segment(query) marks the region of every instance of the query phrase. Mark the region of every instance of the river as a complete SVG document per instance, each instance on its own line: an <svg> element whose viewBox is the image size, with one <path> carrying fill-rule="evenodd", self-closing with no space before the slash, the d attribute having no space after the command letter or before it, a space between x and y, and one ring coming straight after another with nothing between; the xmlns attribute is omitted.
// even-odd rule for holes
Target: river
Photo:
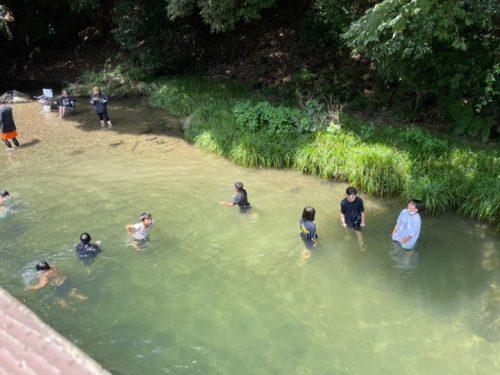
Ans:
<svg viewBox="0 0 500 375"><path fill-rule="evenodd" d="M12 192L0 217L0 284L45 321L112 372L118 374L459 374L500 374L500 238L491 226L450 213L436 217L422 215L423 225L415 257L394 256L390 233L404 203L364 196L367 220L362 247L356 234L340 225L339 204L348 186L291 171L242 168L198 149L181 139L180 120L146 106L144 99L112 100L109 111L114 128L101 129L97 118L82 98L74 115L61 121L55 112L42 114L38 103L12 105L22 148L0 154L0 188ZM88 298L81 301L47 287L37 292L25 290L36 281L35 263L44 259L64 272L78 292ZM306 262L299 259L303 248L297 224L305 204L315 207L320 244ZM132 245L123 225L137 222L140 212L151 212L155 222L149 246L138 251ZM74 249L81 232L89 232L95 240L103 240L103 252L89 265L77 258ZM220 207L218 201L232 199L234 181L244 181L252 207L252 215L240 214L237 208ZM57 303L62 296L67 306Z"/></svg>

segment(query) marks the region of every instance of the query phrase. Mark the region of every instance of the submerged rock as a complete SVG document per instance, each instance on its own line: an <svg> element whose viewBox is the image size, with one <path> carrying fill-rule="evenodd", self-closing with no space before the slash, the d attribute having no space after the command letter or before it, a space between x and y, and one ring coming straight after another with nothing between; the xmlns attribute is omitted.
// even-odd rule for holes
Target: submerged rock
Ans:
<svg viewBox="0 0 500 375"><path fill-rule="evenodd" d="M32 101L32 97L30 95L26 94L23 93L16 90L9 90L0 96L0 103L24 103Z"/></svg>

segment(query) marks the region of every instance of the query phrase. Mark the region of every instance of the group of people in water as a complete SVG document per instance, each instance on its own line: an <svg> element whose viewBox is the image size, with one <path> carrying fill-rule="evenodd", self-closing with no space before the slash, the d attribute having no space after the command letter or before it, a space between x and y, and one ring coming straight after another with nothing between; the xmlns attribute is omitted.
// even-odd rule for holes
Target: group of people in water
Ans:
<svg viewBox="0 0 500 375"><path fill-rule="evenodd" d="M410 255L420 235L421 225L420 213L424 211L425 205L419 200L413 199L408 202L407 207L401 211L391 235L394 242L404 254ZM365 225L365 212L363 199L357 195L357 191L353 186L346 188L346 194L340 203L340 222L343 227L359 232ZM78 294L74 288L70 288L67 279L62 272L45 261L39 261L34 268L39 272L39 281L28 289L37 291L47 285L55 286L58 295L67 294L77 299L85 299L86 297ZM318 236L315 221L316 209L307 205L303 210L299 222L299 233L305 247L300 259L304 261L311 256L311 252L318 244ZM148 247L150 230L155 226L151 213L144 212L140 214L138 223L125 225L126 232L132 237L132 245L137 251ZM92 238L89 233L85 232L80 235L79 241L75 247L75 252L81 260L92 262L102 250L102 241L91 242ZM235 194L231 201L220 201L220 204L229 207L238 206L241 213L248 213L251 209L248 194L242 182L238 181L234 183ZM3 191L0 195L0 206L4 205L10 195L8 191ZM66 307L65 299L60 298L59 303Z"/></svg>
<svg viewBox="0 0 500 375"><path fill-rule="evenodd" d="M8 151L14 150L11 141L15 147L20 147L20 144L17 138L18 134L12 111L12 107L8 105L2 104L0 107L0 136ZM111 128L113 126L108 114L107 104L109 100L106 94L102 93L99 86L95 86L90 97L90 103L93 107L93 110L98 117L102 128L106 127ZM62 89L60 98L55 102L58 106L59 114L59 118L65 118L67 114L74 110L76 99L72 96L70 96L67 89Z"/></svg>
<svg viewBox="0 0 500 375"><path fill-rule="evenodd" d="M401 211L391 235L392 239L405 254L410 255L420 234L421 220L419 213L423 212L425 207L423 201L413 199L408 202L407 207ZM357 195L357 191L353 186L346 188L346 196L340 201L340 220L342 225L359 233L365 225L365 212L363 200ZM305 247L302 258L307 259L311 255L311 250L318 245L318 237L316 225L314 221L316 212L315 207L305 206L299 221L300 236L304 243ZM154 226L154 222L150 213L144 212L140 215L138 223L125 225L126 232L133 237L132 246L138 250L144 249L149 243L149 232ZM5 105L0 105L0 128L2 140L8 149L12 149L11 140L16 147L20 147L17 137L17 132L12 113L12 107ZM35 267L40 273L39 282L28 289L37 290L49 284L65 290L60 286L66 285L66 277L56 268L51 266L45 261L39 261ZM90 98L90 103L98 117L102 127L112 128L112 124L107 112L108 98L96 85ZM91 235L85 232L80 235L80 242L75 246L75 251L81 259L90 260L96 257L102 250L102 244L99 240L91 244ZM238 206L242 213L247 213L251 208L247 193L242 182L238 181L233 184L236 193L231 201L220 201L220 204L229 207ZM63 119L74 104L74 99L70 97L67 90L63 88L61 97L58 102L59 108L59 116ZM5 190L0 196L0 206L2 206L10 194ZM72 288L71 295L81 299L85 297L78 295Z"/></svg>
<svg viewBox="0 0 500 375"><path fill-rule="evenodd" d="M398 217L396 224L391 234L392 239L404 255L411 255L420 234L421 226L421 222L420 213L424 211L426 205L421 201L416 199L412 199L407 203L407 208L402 210ZM352 229L359 232L365 225L365 214L363 199L357 196L357 191L353 186L346 188L346 195L340 203L340 219L343 227ZM302 257L307 259L310 255L310 250L318 245L318 236L316 226L314 222L316 210L313 207L307 206L303 210L302 215L299 221L300 235L306 247ZM363 249L364 247L362 241L360 241Z"/></svg>

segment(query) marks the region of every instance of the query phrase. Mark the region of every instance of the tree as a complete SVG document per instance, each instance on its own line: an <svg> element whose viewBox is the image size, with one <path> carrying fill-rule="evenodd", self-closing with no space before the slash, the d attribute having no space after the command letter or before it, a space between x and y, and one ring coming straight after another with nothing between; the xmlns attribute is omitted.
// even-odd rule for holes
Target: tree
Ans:
<svg viewBox="0 0 500 375"><path fill-rule="evenodd" d="M213 32L223 32L233 30L237 22L242 20L246 22L260 18L260 11L271 7L275 4L275 0L182 0L165 0L167 4L166 8L171 21L181 17L185 17L190 15L198 9L201 17L207 25L209 25Z"/></svg>
<svg viewBox="0 0 500 375"><path fill-rule="evenodd" d="M452 119L459 120L464 116L454 116L451 112L459 109L468 111L467 121L458 123L454 121L457 132L468 132L472 134L481 134L485 139L500 113L497 108L499 91L500 36L498 27L499 7L497 0L385 0L367 11L365 15L353 22L344 37L353 50L374 61L378 71L387 82L397 83L400 88L410 90L417 94L426 93L438 98L442 108L445 108Z"/></svg>

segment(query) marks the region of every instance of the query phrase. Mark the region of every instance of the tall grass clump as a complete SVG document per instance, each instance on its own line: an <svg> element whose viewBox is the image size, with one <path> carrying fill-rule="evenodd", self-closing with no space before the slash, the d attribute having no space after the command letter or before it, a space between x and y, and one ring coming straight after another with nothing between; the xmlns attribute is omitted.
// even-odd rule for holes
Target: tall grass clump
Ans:
<svg viewBox="0 0 500 375"><path fill-rule="evenodd" d="M500 224L498 221L500 214L500 175L494 176L489 176L481 175L473 179L469 180L467 188L470 192L460 205L459 211L469 216L492 223L497 223L497 229L500 229Z"/></svg>
<svg viewBox="0 0 500 375"><path fill-rule="evenodd" d="M348 162L353 152L360 144L359 139L352 133L339 131L335 133L321 132L309 137L308 141L298 148L295 154L293 167L303 172L321 176L326 179L332 178L340 180L347 180L348 172Z"/></svg>
<svg viewBox="0 0 500 375"><path fill-rule="evenodd" d="M361 145L353 151L352 155L349 159L348 172L348 180L353 184L362 187L368 194L372 194L380 196L394 196L398 195L402 192L409 174L409 167L410 163L407 155L399 152L393 148L381 145Z"/></svg>
<svg viewBox="0 0 500 375"><path fill-rule="evenodd" d="M328 107L313 99L294 107L287 103L273 103L255 94L247 92L234 84L208 81L195 77L166 79L154 85L154 92L150 99L151 105L169 110L173 114L184 116L193 115L191 123L184 136L202 149L218 154L240 165L254 167L294 168L302 172L317 175L323 178L346 181L372 195L387 197L416 198L426 202L427 211L433 214L440 214L449 209L455 209L470 217L497 224L499 231L500 181L500 159L498 147L474 144L455 137L437 136L419 128L406 128L375 124L337 112L334 119Z"/></svg>

